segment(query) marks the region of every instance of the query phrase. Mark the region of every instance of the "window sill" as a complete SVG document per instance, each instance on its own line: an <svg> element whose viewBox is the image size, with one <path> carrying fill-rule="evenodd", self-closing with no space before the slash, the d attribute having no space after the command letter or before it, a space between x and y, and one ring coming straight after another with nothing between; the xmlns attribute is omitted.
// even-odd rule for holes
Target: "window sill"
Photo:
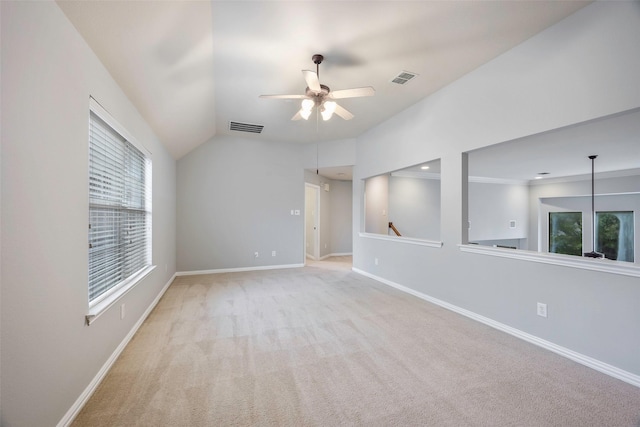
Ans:
<svg viewBox="0 0 640 427"><path fill-rule="evenodd" d="M400 236L391 236L379 234L359 232L359 237L381 240L391 241L421 246L424 246L437 248L441 248L444 244L440 241L433 241L429 240L406 237Z"/></svg>
<svg viewBox="0 0 640 427"><path fill-rule="evenodd" d="M640 277L640 267L636 264L618 261L614 261L605 259L592 259L575 256L533 252L534 251L508 249L477 245L458 245L461 252L475 253L492 256L523 260L528 261L568 267L616 274L636 277Z"/></svg>
<svg viewBox="0 0 640 427"><path fill-rule="evenodd" d="M88 314L85 316L87 325L91 325L92 323L112 306L123 296L136 286L138 284L155 269L156 265L150 265L131 278L112 293L100 301L89 307Z"/></svg>

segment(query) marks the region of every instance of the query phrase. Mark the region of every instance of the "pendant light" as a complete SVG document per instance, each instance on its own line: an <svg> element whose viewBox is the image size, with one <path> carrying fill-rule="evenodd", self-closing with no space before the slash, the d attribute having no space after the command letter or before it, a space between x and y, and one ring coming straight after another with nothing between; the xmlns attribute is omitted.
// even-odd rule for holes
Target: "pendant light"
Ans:
<svg viewBox="0 0 640 427"><path fill-rule="evenodd" d="M600 259L600 258L604 258L604 255L595 251L596 245L596 231L595 204L595 189L594 162L598 155L590 155L592 170L591 173L591 205L592 239L592 251L584 253L584 257Z"/></svg>

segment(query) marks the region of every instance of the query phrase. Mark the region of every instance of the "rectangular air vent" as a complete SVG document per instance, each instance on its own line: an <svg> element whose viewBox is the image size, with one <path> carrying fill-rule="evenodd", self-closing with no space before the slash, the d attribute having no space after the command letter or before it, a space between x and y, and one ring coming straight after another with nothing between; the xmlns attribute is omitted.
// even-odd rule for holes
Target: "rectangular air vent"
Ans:
<svg viewBox="0 0 640 427"><path fill-rule="evenodd" d="M253 124L231 121L229 123L229 130L234 131L253 133L260 134L265 126L263 125Z"/></svg>
<svg viewBox="0 0 640 427"><path fill-rule="evenodd" d="M403 85L407 83L412 79L418 75L418 74L406 71L403 71L400 73L391 80L392 83L400 84Z"/></svg>

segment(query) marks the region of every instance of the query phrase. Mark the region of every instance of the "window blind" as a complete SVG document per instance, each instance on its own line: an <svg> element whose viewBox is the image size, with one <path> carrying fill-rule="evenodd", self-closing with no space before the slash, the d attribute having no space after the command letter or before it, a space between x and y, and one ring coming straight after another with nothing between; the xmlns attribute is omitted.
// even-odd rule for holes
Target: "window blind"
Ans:
<svg viewBox="0 0 640 427"><path fill-rule="evenodd" d="M89 160L89 304L97 303L125 285L144 269L151 265L151 161L147 156L108 124L92 110L90 113Z"/></svg>

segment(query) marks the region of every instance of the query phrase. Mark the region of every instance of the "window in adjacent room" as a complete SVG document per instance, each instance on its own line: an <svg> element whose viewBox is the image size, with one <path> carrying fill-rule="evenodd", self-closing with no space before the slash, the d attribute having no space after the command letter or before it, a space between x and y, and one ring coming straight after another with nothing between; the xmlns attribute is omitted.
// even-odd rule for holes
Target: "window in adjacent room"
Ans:
<svg viewBox="0 0 640 427"><path fill-rule="evenodd" d="M151 155L138 143L92 98L90 111L89 136L89 277L88 292L89 306L94 307L108 304L136 283L150 271L152 258L151 249Z"/></svg>
<svg viewBox="0 0 640 427"><path fill-rule="evenodd" d="M634 215L633 211L612 211L608 212L596 212L596 222L597 226L596 233L596 251L603 254L608 259L621 261L634 262Z"/></svg>
<svg viewBox="0 0 640 427"><path fill-rule="evenodd" d="M553 253L582 256L582 212L549 212L549 252Z"/></svg>

